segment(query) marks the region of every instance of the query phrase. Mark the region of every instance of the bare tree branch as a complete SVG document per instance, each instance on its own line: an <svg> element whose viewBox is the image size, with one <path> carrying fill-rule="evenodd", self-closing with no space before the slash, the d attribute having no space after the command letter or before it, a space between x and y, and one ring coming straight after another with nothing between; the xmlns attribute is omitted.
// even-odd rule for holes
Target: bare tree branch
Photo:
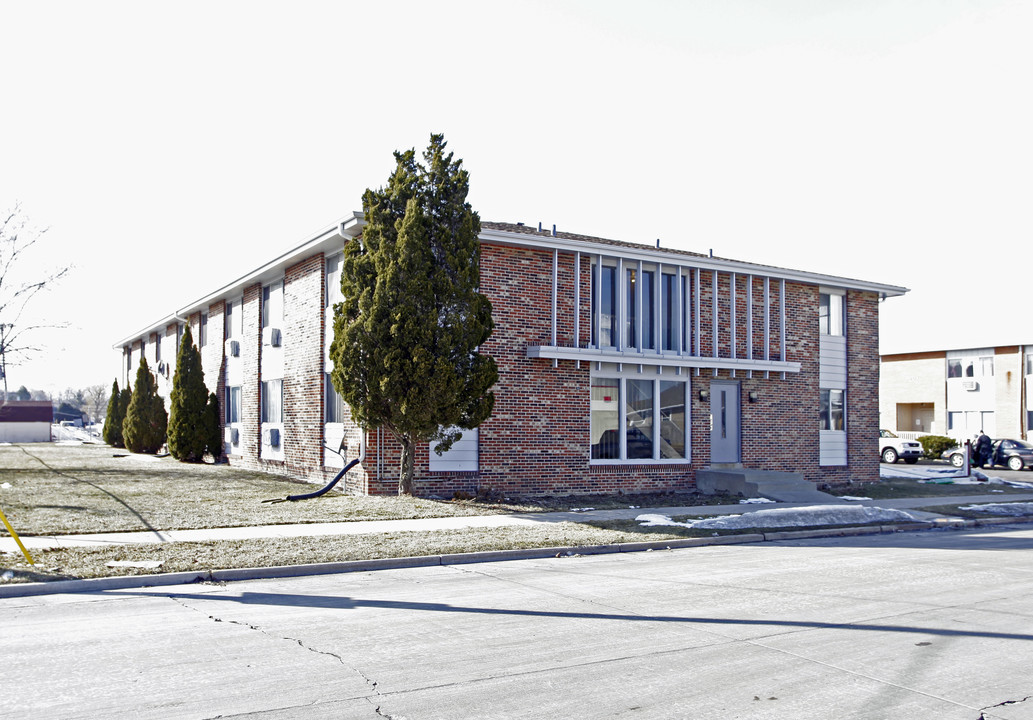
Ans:
<svg viewBox="0 0 1033 720"><path fill-rule="evenodd" d="M42 277L26 278L20 272L26 252L35 246L47 232L47 228L38 229L30 226L18 202L11 209L2 215L3 219L0 223L0 373L3 377L4 394L7 395L7 365L16 365L28 357L42 350L40 346L32 343L30 337L41 329L66 327L67 323L30 322L27 326L22 324L23 313L32 300L66 275L70 269L70 265L41 272Z"/></svg>

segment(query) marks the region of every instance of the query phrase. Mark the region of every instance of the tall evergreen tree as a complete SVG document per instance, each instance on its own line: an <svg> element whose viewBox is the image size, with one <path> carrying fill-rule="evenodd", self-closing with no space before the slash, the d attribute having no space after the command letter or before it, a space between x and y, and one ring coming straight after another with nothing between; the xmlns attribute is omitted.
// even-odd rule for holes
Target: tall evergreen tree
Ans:
<svg viewBox="0 0 1033 720"><path fill-rule="evenodd" d="M206 447L207 452L212 455L214 462L218 463L221 459L223 448L220 407L216 393L209 393L205 411Z"/></svg>
<svg viewBox="0 0 1033 720"><path fill-rule="evenodd" d="M155 378L150 371L145 358L142 358L138 369L134 386L123 423L123 438L126 448L135 453L156 453L166 441L167 415L162 398L157 393L157 386Z"/></svg>
<svg viewBox="0 0 1033 720"><path fill-rule="evenodd" d="M477 351L494 330L491 302L479 292L480 220L467 201L469 177L460 160L453 161L442 135L432 135L422 165L415 159L415 151L395 152L396 167L384 188L366 191L362 200L366 223L361 239L346 244L341 283L344 300L335 307L332 380L337 391L350 406L354 418L365 428L385 427L402 445L398 494L412 494L415 447L420 442L439 440L439 452L446 450L461 437L461 430L479 426L492 412L497 369L493 358Z"/></svg>
<svg viewBox="0 0 1033 720"><path fill-rule="evenodd" d="M121 444L118 447L125 447L124 437L121 429L124 424L124 420L128 411L129 404L132 398L132 388L128 385L121 390L119 397L118 417L119 425L119 436Z"/></svg>
<svg viewBox="0 0 1033 720"><path fill-rule="evenodd" d="M121 400L121 392L116 379L113 383L111 395L108 402L104 424L102 430L102 437L105 443L117 448L125 447L122 436L122 424L124 417L124 412Z"/></svg>
<svg viewBox="0 0 1033 720"><path fill-rule="evenodd" d="M209 392L205 385L200 352L194 344L190 328L188 324L180 342L170 399L170 407L168 425L168 451L177 460L188 462L202 462L207 444L208 434L205 411Z"/></svg>

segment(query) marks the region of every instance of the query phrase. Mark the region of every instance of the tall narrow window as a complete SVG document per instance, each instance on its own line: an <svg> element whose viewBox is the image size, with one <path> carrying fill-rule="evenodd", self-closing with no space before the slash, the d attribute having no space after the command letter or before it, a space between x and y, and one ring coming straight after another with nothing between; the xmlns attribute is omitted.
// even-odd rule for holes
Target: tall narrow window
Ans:
<svg viewBox="0 0 1033 720"><path fill-rule="evenodd" d="M261 321L261 328L272 327L277 328L282 327L283 321L283 282L276 282L262 288Z"/></svg>
<svg viewBox="0 0 1033 720"><path fill-rule="evenodd" d="M626 434L626 450L628 459L648 459L654 457L653 448L654 425L653 420L653 380L626 380L627 398L625 428Z"/></svg>
<svg viewBox="0 0 1033 720"><path fill-rule="evenodd" d="M282 422L282 379L267 381L262 382L261 413L261 422L266 423L278 423Z"/></svg>
<svg viewBox="0 0 1033 720"><path fill-rule="evenodd" d="M845 430L845 390L823 389L820 392L820 406L819 419L820 430L833 431L840 431Z"/></svg>
<svg viewBox="0 0 1033 720"><path fill-rule="evenodd" d="M240 410L241 388L238 386L227 386L225 389L225 423L228 425L240 422Z"/></svg>
<svg viewBox="0 0 1033 720"><path fill-rule="evenodd" d="M618 459L620 455L619 418L620 414L619 401L620 381L616 379L592 379L591 394L592 459Z"/></svg>
<svg viewBox="0 0 1033 720"><path fill-rule="evenodd" d="M347 413L347 407L340 395L337 392L332 382L331 375L328 373L325 374L325 423L343 423Z"/></svg>
<svg viewBox="0 0 1033 720"><path fill-rule="evenodd" d="M840 336L844 335L844 296L835 294L821 293L819 308L819 330L821 334Z"/></svg>
<svg viewBox="0 0 1033 720"><path fill-rule="evenodd" d="M686 383L674 381L660 381L660 458L685 458L686 421Z"/></svg>
<svg viewBox="0 0 1033 720"><path fill-rule="evenodd" d="M341 271L343 256L338 254L326 259L326 271L325 306L332 311L334 305L342 301L343 297L341 291Z"/></svg>
<svg viewBox="0 0 1033 720"><path fill-rule="evenodd" d="M636 269L630 268L626 272L626 312L625 323L626 331L625 346L631 348L638 348L637 337L636 314L637 303L636 302L636 287L637 273Z"/></svg>
<svg viewBox="0 0 1033 720"><path fill-rule="evenodd" d="M677 335L676 292L676 285L677 277L673 274L664 273L661 278L661 349L666 350L676 350Z"/></svg>
<svg viewBox="0 0 1033 720"><path fill-rule="evenodd" d="M655 311L656 307L655 300L655 272L651 270L642 270L642 321L643 325L642 344L643 349L656 349L656 337L655 328L656 322Z"/></svg>
<svg viewBox="0 0 1033 720"><path fill-rule="evenodd" d="M604 265L601 269L601 284L599 288L600 292L596 293L596 272L593 272L592 297L593 331L593 339L598 347L611 347L615 345L617 294L616 296L617 285L616 268ZM599 337L595 337L597 322Z"/></svg>
<svg viewBox="0 0 1033 720"><path fill-rule="evenodd" d="M208 340L208 313L200 313L199 330L199 347L206 347Z"/></svg>

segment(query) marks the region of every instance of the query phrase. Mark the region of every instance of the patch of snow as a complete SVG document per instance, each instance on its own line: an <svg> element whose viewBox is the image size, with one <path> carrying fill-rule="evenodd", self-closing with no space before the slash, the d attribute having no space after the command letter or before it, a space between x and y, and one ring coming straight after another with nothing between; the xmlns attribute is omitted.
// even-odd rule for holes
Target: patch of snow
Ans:
<svg viewBox="0 0 1033 720"><path fill-rule="evenodd" d="M153 569L161 568L163 561L109 561L105 565L110 568L130 568Z"/></svg>
<svg viewBox="0 0 1033 720"><path fill-rule="evenodd" d="M1006 479L996 476L988 475L979 468L972 468L970 476L963 475L963 470L957 468L928 465L893 465L880 463L880 479L914 479L920 482L930 482L934 483L943 482L966 485L1004 484L1016 487L1033 489L1033 482L1025 482Z"/></svg>
<svg viewBox="0 0 1033 720"><path fill-rule="evenodd" d="M0 484L0 488L5 489L9 489L13 486L8 482L3 482L5 483Z"/></svg>
<svg viewBox="0 0 1033 720"><path fill-rule="evenodd" d="M847 501L869 501L873 499L869 497L857 496L840 496L840 499Z"/></svg>
<svg viewBox="0 0 1033 720"><path fill-rule="evenodd" d="M656 514L642 514L635 519L644 527L655 526L676 526L701 529L740 529L786 527L807 527L819 525L839 525L878 522L904 522L915 521L915 516L900 510L860 506L819 505L806 507L766 509L743 514L707 518L681 523L674 521L668 516Z"/></svg>
<svg viewBox="0 0 1033 720"><path fill-rule="evenodd" d="M979 512L986 512L992 514L1018 517L1023 516L1033 515L1033 502L1017 502L1015 503L994 503L980 504L965 506L960 506L960 509Z"/></svg>
<svg viewBox="0 0 1033 720"><path fill-rule="evenodd" d="M571 508L570 512L579 512L577 513L585 512L589 512L595 510L595 508L591 507L586 507L582 508Z"/></svg>
<svg viewBox="0 0 1033 720"><path fill-rule="evenodd" d="M747 498L745 499L740 499L738 504L763 504L774 503L777 501L766 498Z"/></svg>
<svg viewBox="0 0 1033 720"><path fill-rule="evenodd" d="M146 462L155 462L159 460L158 456L140 453L131 453L121 457L127 457L137 461Z"/></svg>

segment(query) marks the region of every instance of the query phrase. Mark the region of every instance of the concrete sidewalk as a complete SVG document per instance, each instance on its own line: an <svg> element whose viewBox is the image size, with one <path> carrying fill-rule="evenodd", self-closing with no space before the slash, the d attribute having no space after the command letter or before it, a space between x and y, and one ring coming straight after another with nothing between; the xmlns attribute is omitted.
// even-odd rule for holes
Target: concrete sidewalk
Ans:
<svg viewBox="0 0 1033 720"><path fill-rule="evenodd" d="M410 532L526 526L544 523L581 522L592 520L633 519L641 514L682 515L694 516L739 515L763 509L811 507L821 503L766 503L704 506L635 508L565 512L534 513L414 519L254 526L220 528L46 536L20 535L22 542L30 551L56 548L113 546L118 545L298 537L340 536L394 532ZM937 498L911 498L855 501L847 504L903 510L938 504L966 504L1033 501L1033 493L1018 494L986 494ZM13 537L0 537L0 552L20 553ZM943 516L912 510L917 520L932 520Z"/></svg>

